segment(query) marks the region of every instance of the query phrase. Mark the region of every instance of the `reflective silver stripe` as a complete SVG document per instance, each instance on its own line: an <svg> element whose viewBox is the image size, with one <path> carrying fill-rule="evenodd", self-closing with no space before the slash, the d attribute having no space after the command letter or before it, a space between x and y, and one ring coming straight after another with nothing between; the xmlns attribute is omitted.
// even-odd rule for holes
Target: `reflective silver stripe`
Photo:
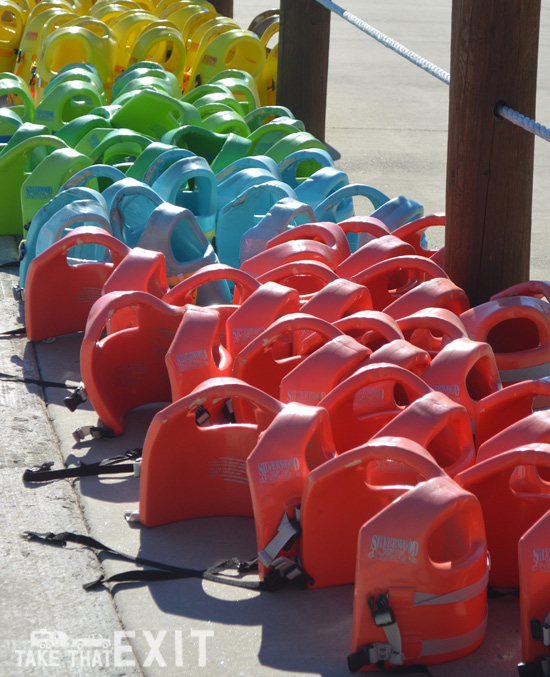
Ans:
<svg viewBox="0 0 550 677"><path fill-rule="evenodd" d="M466 649L482 639L486 631L487 621L487 614L482 623L475 629L463 635L437 640L431 640L423 641L421 647L421 656L433 656L450 653Z"/></svg>
<svg viewBox="0 0 550 677"><path fill-rule="evenodd" d="M489 573L488 567L482 578L470 585L443 595L434 595L429 593L415 592L414 595L413 606L428 605L437 605L448 604L467 601L482 593L487 588Z"/></svg>
<svg viewBox="0 0 550 677"><path fill-rule="evenodd" d="M441 605L467 601L477 596L485 591L487 587L489 574L489 560L487 560L487 567L483 576L477 581L472 584L443 595L436 595L420 592L415 592L413 598L413 607L424 605ZM429 656L450 653L466 649L474 644L484 636L487 624L487 613L482 623L473 630L463 635L436 640L426 640L421 643L421 656ZM397 622L383 627L388 642L392 649L393 663L399 665L408 657L402 653L401 633Z"/></svg>
<svg viewBox="0 0 550 677"><path fill-rule="evenodd" d="M525 380L538 379L543 377L550 376L550 362L530 367L517 369L505 370L499 370L499 373L502 383L512 382L517 382Z"/></svg>

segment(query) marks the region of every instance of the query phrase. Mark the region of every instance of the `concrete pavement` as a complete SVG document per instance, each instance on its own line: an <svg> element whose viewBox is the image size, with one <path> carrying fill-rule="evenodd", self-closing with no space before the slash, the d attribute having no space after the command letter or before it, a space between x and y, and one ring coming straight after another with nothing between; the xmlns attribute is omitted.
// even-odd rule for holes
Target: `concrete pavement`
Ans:
<svg viewBox="0 0 550 677"><path fill-rule="evenodd" d="M1 380L0 484L2 496L0 560L4 573L0 580L0 675L170 675L320 675L330 677L349 674L346 665L352 627L352 585L305 592L286 590L266 595L193 580L155 583L150 586L120 585L85 593L81 584L99 577L102 569L93 553L70 546L61 550L22 540L23 530L85 532L121 550L184 566L205 568L233 556L247 559L255 553L253 521L242 518L195 520L153 529L127 525L123 512L138 507L138 478L62 480L32 487L22 485L23 468L51 460L58 466L80 459L95 461L141 445L154 407L129 414L124 435L114 439L75 444L71 432L79 426L96 423L95 412L85 406L71 414L63 405L64 390ZM393 197L402 194L423 203L426 213L444 210L448 88L366 36L335 15L331 21L331 37L326 140L335 155L337 166L347 172L352 182L371 184ZM345 8L443 68L449 68L450 0L401 1L372 3L346 0ZM514 597L490 601L487 639L480 649L467 658L431 669L434 676L512 677L520 658L519 605ZM73 384L79 383L79 335L33 344L19 338L0 338L0 372ZM550 146L537 138L533 219L532 279L550 278L544 244L548 242L545 183L550 170ZM550 122L550 0L543 0L539 65L538 117L543 124ZM0 271L0 332L23 325L22 308L12 299L11 286L18 280L15 266ZM235 18L244 28L256 14L277 4L258 0L235 0ZM11 238L1 238L0 261L16 257ZM106 557L101 565L108 574L129 568Z"/></svg>

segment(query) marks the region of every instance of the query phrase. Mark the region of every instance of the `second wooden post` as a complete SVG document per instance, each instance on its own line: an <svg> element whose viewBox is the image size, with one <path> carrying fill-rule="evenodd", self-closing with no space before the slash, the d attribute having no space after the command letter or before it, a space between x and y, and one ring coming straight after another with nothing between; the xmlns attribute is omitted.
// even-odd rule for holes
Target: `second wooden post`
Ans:
<svg viewBox="0 0 550 677"><path fill-rule="evenodd" d="M495 104L500 101L530 117L535 116L540 0L453 0L447 174L447 221L445 241L445 268L450 278L468 294L472 306L487 301L490 295L510 285L529 279L534 142L533 135L494 115Z"/></svg>
<svg viewBox="0 0 550 677"><path fill-rule="evenodd" d="M233 17L233 0L211 0L213 5L218 13L226 17Z"/></svg>
<svg viewBox="0 0 550 677"><path fill-rule="evenodd" d="M296 118L304 122L306 130L320 140L324 141L325 127L330 25L330 11L314 0L280 0L280 19L277 88L277 104L287 106Z"/></svg>

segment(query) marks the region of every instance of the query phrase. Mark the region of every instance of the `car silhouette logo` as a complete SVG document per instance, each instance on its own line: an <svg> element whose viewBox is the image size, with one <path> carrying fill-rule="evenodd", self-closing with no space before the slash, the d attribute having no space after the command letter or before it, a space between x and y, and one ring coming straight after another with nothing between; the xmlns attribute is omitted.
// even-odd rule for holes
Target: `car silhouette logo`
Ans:
<svg viewBox="0 0 550 677"><path fill-rule="evenodd" d="M102 636L101 634L94 634L87 637L78 638L72 641L72 646L73 646L80 650L88 648L101 648L106 649L110 648L111 644L111 640Z"/></svg>

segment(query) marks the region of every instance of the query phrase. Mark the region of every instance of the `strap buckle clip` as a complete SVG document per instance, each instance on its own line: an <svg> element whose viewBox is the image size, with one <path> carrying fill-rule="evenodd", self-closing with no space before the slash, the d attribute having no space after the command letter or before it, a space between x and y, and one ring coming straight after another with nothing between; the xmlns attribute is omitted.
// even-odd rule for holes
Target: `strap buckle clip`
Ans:
<svg viewBox="0 0 550 677"><path fill-rule="evenodd" d="M54 461L47 461L40 465L36 465L26 469L23 474L23 481L29 481L33 482L35 481L32 476L42 472L46 472L50 471L54 464Z"/></svg>
<svg viewBox="0 0 550 677"><path fill-rule="evenodd" d="M351 673L356 673L363 667L369 665L383 665L384 662L391 660L393 649L390 643L371 643L366 645L356 652L348 655L348 668Z"/></svg>
<svg viewBox="0 0 550 677"><path fill-rule="evenodd" d="M373 643L364 647L368 650L369 662L371 664L375 664L381 661L390 661L393 651L392 646L388 643Z"/></svg>
<svg viewBox="0 0 550 677"><path fill-rule="evenodd" d="M110 438L114 437L114 432L110 428L106 428L95 426L83 426L78 428L72 433L74 438L76 442L80 442L90 435L93 439Z"/></svg>
<svg viewBox="0 0 550 677"><path fill-rule="evenodd" d="M377 627L385 627L396 623L394 614L389 604L388 596L387 595L380 595L377 601L372 595L368 600L368 602L372 617L374 622Z"/></svg>
<svg viewBox="0 0 550 677"><path fill-rule="evenodd" d="M64 398L64 403L67 408L73 413L83 402L85 402L88 398L84 385L81 383L72 393L72 394Z"/></svg>
<svg viewBox="0 0 550 677"><path fill-rule="evenodd" d="M530 624L531 634L534 640L540 641L546 646L550 646L550 626L547 621L542 622L535 618L530 619Z"/></svg>
<svg viewBox="0 0 550 677"><path fill-rule="evenodd" d="M314 580L301 567L296 561L288 557L281 556L274 559L271 563L270 569L266 574L263 580L270 591L276 590L282 587L285 581L301 589L305 589L314 584Z"/></svg>
<svg viewBox="0 0 550 677"><path fill-rule="evenodd" d="M272 567L278 572L281 577L291 581L303 573L298 564L293 560L287 557L281 556L273 560Z"/></svg>
<svg viewBox="0 0 550 677"><path fill-rule="evenodd" d="M225 402L222 408L222 412L225 418L228 423L236 423L236 421L233 404L231 398L228 398Z"/></svg>
<svg viewBox="0 0 550 677"><path fill-rule="evenodd" d="M201 427L207 425L209 421L210 417L210 413L203 405L199 405L195 412L195 421L197 425Z"/></svg>

